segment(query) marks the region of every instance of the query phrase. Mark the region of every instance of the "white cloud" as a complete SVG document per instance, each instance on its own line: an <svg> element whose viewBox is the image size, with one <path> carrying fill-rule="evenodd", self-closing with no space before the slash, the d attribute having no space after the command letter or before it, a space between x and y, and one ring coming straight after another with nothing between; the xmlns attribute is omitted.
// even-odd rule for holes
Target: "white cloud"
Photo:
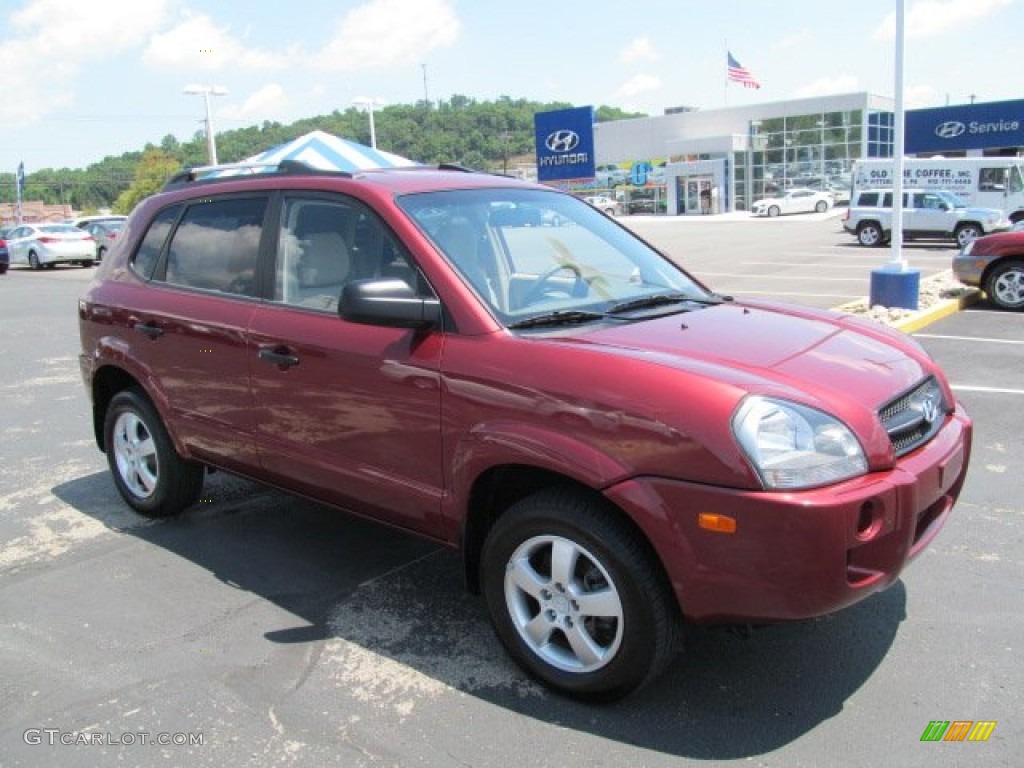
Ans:
<svg viewBox="0 0 1024 768"><path fill-rule="evenodd" d="M347 13L340 22L332 39L313 59L312 65L320 69L338 71L351 71L389 68L421 62L427 53L439 47L450 45L457 40L461 26L449 0L370 0L363 5Z"/></svg>
<svg viewBox="0 0 1024 768"><path fill-rule="evenodd" d="M796 89L792 94L793 98L806 98L853 92L859 90L859 80L853 75L843 75L836 77L825 77L819 78Z"/></svg>
<svg viewBox="0 0 1024 768"><path fill-rule="evenodd" d="M1012 0L920 0L906 10L904 22L906 38L923 38L936 36L951 30L958 30L962 27L992 15L1004 7L1011 4ZM872 36L877 40L892 41L895 35L895 13L889 13Z"/></svg>
<svg viewBox="0 0 1024 768"><path fill-rule="evenodd" d="M270 120L287 109L290 103L284 88L279 83L271 83L251 93L241 104L229 104L216 111L215 116L217 120L238 121L247 123Z"/></svg>
<svg viewBox="0 0 1024 768"><path fill-rule="evenodd" d="M76 0L33 0L7 16L3 35L0 39L0 70L3 74L4 112L6 118L28 122L74 103L76 87L75 80L88 62L112 57L135 46L162 23L169 0L151 0L143 4L133 0L90 0L89 4Z"/></svg>
<svg viewBox="0 0 1024 768"><path fill-rule="evenodd" d="M155 67L215 71L231 68L245 71L279 69L284 68L289 60L289 54L263 51L247 48L236 38L231 35L229 28L216 26L210 17L205 14L194 14L186 12L182 21L169 31L153 35L143 55L143 62Z"/></svg>
<svg viewBox="0 0 1024 768"><path fill-rule="evenodd" d="M617 88L612 96L616 99L628 101L642 94L650 93L661 89L663 83L661 79L655 75L645 74L639 74L632 77Z"/></svg>
<svg viewBox="0 0 1024 768"><path fill-rule="evenodd" d="M620 61L628 63L638 61L655 61L661 58L648 37L640 37L633 40L620 52L619 57Z"/></svg>

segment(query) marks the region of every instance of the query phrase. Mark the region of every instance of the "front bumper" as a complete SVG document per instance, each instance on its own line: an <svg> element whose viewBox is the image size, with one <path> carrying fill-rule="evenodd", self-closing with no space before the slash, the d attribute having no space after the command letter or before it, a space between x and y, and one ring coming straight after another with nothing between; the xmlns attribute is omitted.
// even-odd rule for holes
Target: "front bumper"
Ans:
<svg viewBox="0 0 1024 768"><path fill-rule="evenodd" d="M907 563L927 547L945 523L962 486L970 458L972 427L969 417L959 407L941 431L926 445L900 459L893 470L877 472L829 487L791 493L744 491L704 486L660 478L635 478L607 490L606 494L639 522L660 556L685 617L697 623L741 623L801 619L826 614L852 604L894 583ZM697 525L700 513L728 516L736 521L735 533L714 532Z"/></svg>

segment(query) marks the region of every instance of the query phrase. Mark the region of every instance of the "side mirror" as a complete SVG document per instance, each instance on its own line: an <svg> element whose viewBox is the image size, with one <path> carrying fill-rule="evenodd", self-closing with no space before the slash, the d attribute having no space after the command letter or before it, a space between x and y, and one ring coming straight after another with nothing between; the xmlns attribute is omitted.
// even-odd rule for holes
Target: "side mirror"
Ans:
<svg viewBox="0 0 1024 768"><path fill-rule="evenodd" d="M351 322L392 327L423 329L440 327L442 314L440 302L435 298L421 298L404 280L387 278L383 279L374 278L349 282L342 289L338 311L341 318Z"/></svg>

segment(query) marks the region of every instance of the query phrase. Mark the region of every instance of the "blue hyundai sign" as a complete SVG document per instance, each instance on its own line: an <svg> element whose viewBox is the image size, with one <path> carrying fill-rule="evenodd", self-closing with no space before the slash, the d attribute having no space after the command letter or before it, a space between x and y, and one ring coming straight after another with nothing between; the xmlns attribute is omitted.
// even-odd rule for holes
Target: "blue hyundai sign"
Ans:
<svg viewBox="0 0 1024 768"><path fill-rule="evenodd" d="M1003 147L1024 146L1024 100L1018 100L907 111L905 117L905 150L907 154L959 151Z"/></svg>
<svg viewBox="0 0 1024 768"><path fill-rule="evenodd" d="M570 179L593 178L595 174L593 121L595 111L591 106L539 113L535 114L535 138L538 163L538 180L543 182Z"/></svg>

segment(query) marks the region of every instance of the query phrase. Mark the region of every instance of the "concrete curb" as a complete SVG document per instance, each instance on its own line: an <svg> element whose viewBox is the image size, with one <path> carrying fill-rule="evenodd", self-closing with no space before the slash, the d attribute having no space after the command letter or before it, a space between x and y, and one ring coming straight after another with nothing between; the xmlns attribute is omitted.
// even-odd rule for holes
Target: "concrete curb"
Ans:
<svg viewBox="0 0 1024 768"><path fill-rule="evenodd" d="M914 333L931 324L978 302L983 294L979 289L963 286L963 292L957 297L938 301L924 310L916 311L904 316L888 320L875 318L880 322L908 334ZM835 307L835 311L851 314L869 315L868 298L862 299ZM951 271L926 278L921 282L925 284L948 279Z"/></svg>

